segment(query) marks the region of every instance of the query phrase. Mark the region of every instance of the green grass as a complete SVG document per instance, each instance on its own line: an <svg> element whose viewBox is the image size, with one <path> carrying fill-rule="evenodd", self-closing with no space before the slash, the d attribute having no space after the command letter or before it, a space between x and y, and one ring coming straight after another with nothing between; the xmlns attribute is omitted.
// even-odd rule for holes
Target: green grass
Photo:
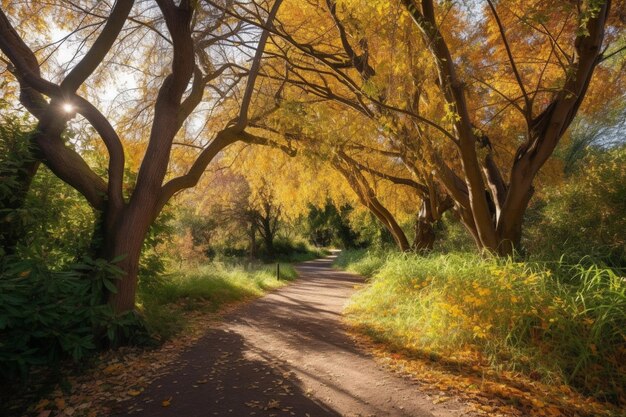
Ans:
<svg viewBox="0 0 626 417"><path fill-rule="evenodd" d="M568 384L583 393L616 403L623 401L626 388L626 280L613 270L594 266L524 263L463 253L425 256L348 250L340 255L336 265L371 277L368 285L354 296L346 311L349 321L375 339L397 349L444 358L456 357L485 362L497 369L537 375L550 384Z"/></svg>
<svg viewBox="0 0 626 417"><path fill-rule="evenodd" d="M340 268L368 277L372 276L384 265L389 253L379 250L357 249L353 250L342 250L335 262L335 265Z"/></svg>
<svg viewBox="0 0 626 417"><path fill-rule="evenodd" d="M174 336L184 328L186 313L192 311L214 312L226 305L259 296L270 290L280 287L297 278L297 273L291 264L280 264L280 281L276 276L276 264L258 265L212 263L201 266L184 268L144 283L140 287L138 304L143 314L149 331L159 340L166 340Z"/></svg>
<svg viewBox="0 0 626 417"><path fill-rule="evenodd" d="M288 254L282 254L278 256L278 261L282 263L298 263L316 259L328 256L330 253L328 250L319 248L307 248L307 252L295 252Z"/></svg>

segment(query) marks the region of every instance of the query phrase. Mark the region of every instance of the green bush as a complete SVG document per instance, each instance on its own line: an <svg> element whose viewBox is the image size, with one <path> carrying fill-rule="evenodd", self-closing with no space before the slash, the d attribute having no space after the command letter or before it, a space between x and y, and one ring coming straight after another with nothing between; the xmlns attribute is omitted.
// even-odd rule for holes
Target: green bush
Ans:
<svg viewBox="0 0 626 417"><path fill-rule="evenodd" d="M314 247L303 239L290 239L279 235L274 241L274 247L275 253L273 258L269 257L264 251L265 250L264 245L260 251L261 259L273 263L277 261L287 263L296 263L314 259L326 256L327 252L325 250Z"/></svg>
<svg viewBox="0 0 626 417"><path fill-rule="evenodd" d="M319 247L328 247L333 246L343 248L353 248L358 246L359 234L350 227L349 216L353 209L350 205L345 205L341 207L337 208L333 202L329 200L322 209L309 204L309 211L307 215L305 224L307 237L311 243Z"/></svg>
<svg viewBox="0 0 626 417"><path fill-rule="evenodd" d="M121 272L114 266L103 260L86 259L63 270L51 270L38 261L4 258L0 264L0 374L4 377L26 376L30 367L40 365L53 366L61 360L70 357L76 361L81 359L101 345L115 343L121 328L136 325L132 317L115 318L110 308L101 297L105 289L115 290L115 281Z"/></svg>
<svg viewBox="0 0 626 417"><path fill-rule="evenodd" d="M32 174L26 171L33 168L33 157L29 148L33 127L24 120L16 117L4 117L0 124L0 257L5 253L5 245L10 245L13 252L23 258L38 259L52 268L59 269L87 254L91 241L95 218L94 213L80 193L59 179L45 165L40 165L30 183L23 180ZM23 200L19 197L26 186L28 192ZM73 134L69 132L65 136L67 140Z"/></svg>
<svg viewBox="0 0 626 417"><path fill-rule="evenodd" d="M127 343L146 343L148 340L139 317L133 314L114 317L104 295L115 290L114 280L120 275L118 269L103 260L93 259L96 243L93 239L96 222L96 214L79 193L54 175L46 166L40 164L23 201L14 199L25 175L24 163L33 162L28 146L32 127L22 119L8 117L0 123L0 243L0 351L0 375L5 376L26 376L30 367L41 365L53 366L64 358L73 358L76 362L99 347ZM163 270L159 258L148 250L148 257L142 256L142 275L156 274ZM152 249L163 239L162 230L154 229L146 241L145 248ZM66 132L67 140L73 132ZM10 251L2 250L10 245Z"/></svg>
<svg viewBox="0 0 626 417"><path fill-rule="evenodd" d="M529 215L524 244L533 257L545 259L558 259L563 255L568 262L575 262L585 257L619 267L626 267L626 146L608 151L598 151L580 162L577 171L563 184L543 191L546 197L537 203Z"/></svg>
<svg viewBox="0 0 626 417"><path fill-rule="evenodd" d="M18 254L24 258L37 259L54 269L61 270L67 265L85 256L90 255L93 231L96 217L93 210L79 193L56 177L47 167L41 166L34 178L24 206L20 211L23 221L22 237L18 243Z"/></svg>
<svg viewBox="0 0 626 417"><path fill-rule="evenodd" d="M470 234L462 224L458 218L456 218L452 211L447 211L443 216L441 221L437 223L435 228L436 238L434 246L434 252L449 253L462 251L467 252L476 251L476 244Z"/></svg>

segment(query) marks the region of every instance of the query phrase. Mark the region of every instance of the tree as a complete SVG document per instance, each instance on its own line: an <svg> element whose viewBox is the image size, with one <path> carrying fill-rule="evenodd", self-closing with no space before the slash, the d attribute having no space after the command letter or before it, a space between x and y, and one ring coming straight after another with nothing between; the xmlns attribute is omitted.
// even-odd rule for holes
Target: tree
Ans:
<svg viewBox="0 0 626 417"><path fill-rule="evenodd" d="M323 207L316 207L310 203L306 219L306 226L308 238L310 242L317 246L328 247L332 245L347 249L356 247L359 236L352 228L349 221L349 215L353 210L352 206L348 204L338 207L329 199Z"/></svg>
<svg viewBox="0 0 626 417"><path fill-rule="evenodd" d="M0 49L10 64L10 69L20 86L20 102L39 122L31 143L38 161L32 167L34 171L41 160L60 178L79 191L100 215L100 222L98 255L115 263L126 274L118 281L116 292L109 294L109 302L118 314L134 309L139 257L142 243L150 226L173 195L196 184L205 168L222 149L239 140L254 140L253 136L245 130L249 122L249 110L256 78L268 35L266 30L261 31L258 41L254 43L254 55L249 70L225 54L218 54L240 44L251 46L243 27L216 9L201 2L187 1L157 0L156 6L125 0L119 0L109 11L103 10L106 6L83 8L70 2L54 3L59 7L69 7L72 12L97 20L101 30L94 40L74 31L78 39L91 45L58 83L42 75L40 59L15 28L4 10L0 10ZM135 56L134 51L145 52L136 43L146 37L154 42L146 48L152 53L159 53L157 72L161 74L153 79L159 86L152 101L149 95L145 105L149 108L150 120L145 151L133 189L127 199L123 191L123 176L125 164L125 145L111 121L79 90L89 91L85 83L96 71L112 48L133 47L126 65L140 66L147 58L140 53ZM219 126L220 120L230 117L226 111L217 118L204 121L212 125L209 134L212 140L201 148L188 171L168 179L168 170L175 138L184 136L185 123L191 120L202 102L208 87L219 93L212 101L225 110L230 109L231 120ZM96 131L106 148L109 158L107 175L103 177L93 171L79 153L66 146L61 137L68 123L78 113ZM264 21L261 25L270 28L282 1L276 0L270 10L258 10ZM238 81L248 78L239 101L235 92ZM133 6L139 13L130 17Z"/></svg>
<svg viewBox="0 0 626 417"><path fill-rule="evenodd" d="M542 2L500 2L468 3L469 11L448 2L402 0L397 3L379 0L368 2L327 0L325 10L311 6L302 7L299 14L288 14L291 7L286 7L272 36L275 47L272 58L287 63L288 76L282 77L315 100L334 101L378 121L388 146L400 152L409 169L420 173L412 179L422 181L431 174L452 199L459 216L479 247L505 255L519 247L523 218L533 193L534 180L580 110L599 111L598 103L622 97L623 83L616 75L621 70L601 63L623 56L623 16L608 1L584 1L555 5ZM612 94L600 94L593 82L597 73L616 81ZM323 35L300 29L308 24L336 29ZM266 75L274 79L281 78L282 71L277 66ZM587 100L587 110L582 104L587 96L595 98L596 104Z"/></svg>
<svg viewBox="0 0 626 417"><path fill-rule="evenodd" d="M565 54L567 61L563 64L562 85L549 92L549 96L538 101L538 96L545 87L541 75L538 80L521 72L514 55L505 20L494 3L488 0L487 7L492 16L491 22L484 25L486 31L494 25L500 34L501 46L508 59L508 78L513 78L519 89L519 98L515 99L503 95L506 101L522 115L525 126L525 138L517 149L511 165L508 184L494 158L491 142L486 133L477 128L478 122L470 113L468 95L447 41L440 29L436 8L432 0L423 0L420 6L412 0L402 1L422 35L435 61L440 89L453 118L454 140L462 167L463 181L450 170L449 165L440 160L437 167L441 181L463 211L464 222L472 231L481 247L509 255L520 243L523 218L533 192L533 181L572 122L585 97L595 69L602 60L605 29L609 18L610 0L578 4L576 26L570 35L570 52ZM543 35L550 47L550 56L558 54L559 42L547 28L545 32L531 33L526 36ZM557 17L548 24L570 25L568 17ZM542 64L544 69L552 62L550 57ZM575 10L565 5L564 10L571 14ZM508 25L513 26L515 11Z"/></svg>
<svg viewBox="0 0 626 417"><path fill-rule="evenodd" d="M272 131L288 139L286 152L295 155L303 153L328 162L343 178L345 182L356 195L360 204L371 212L388 231L401 251L428 251L432 249L435 239L433 225L440 220L442 214L453 206L451 201L432 178L411 165L401 162L406 160L406 155L399 150L380 149L378 128L369 117L365 119L346 113L345 109L339 108L331 103L323 103L306 106L296 106L295 111L289 103L274 113L266 120L257 122L254 127ZM415 206L420 207L412 212L415 217L415 237L413 243L409 241L395 214L388 208L388 204L400 198L404 200L411 200L402 212ZM395 186L393 190L378 183L380 179Z"/></svg>

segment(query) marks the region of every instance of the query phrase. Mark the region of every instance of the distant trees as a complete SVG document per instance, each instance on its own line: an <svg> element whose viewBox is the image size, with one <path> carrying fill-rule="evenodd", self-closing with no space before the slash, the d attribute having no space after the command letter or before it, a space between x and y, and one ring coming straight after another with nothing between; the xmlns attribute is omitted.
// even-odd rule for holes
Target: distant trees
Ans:
<svg viewBox="0 0 626 417"><path fill-rule="evenodd" d="M257 189L244 175L226 169L209 173L207 179L211 184L211 189L199 191L193 195L184 196L181 200L182 206L177 224L178 233L187 246L190 257L200 254L205 258L220 254L244 256L246 252L250 259L274 259L276 255L275 242L279 230L283 225L282 204L274 195L274 190L266 184Z"/></svg>
<svg viewBox="0 0 626 417"><path fill-rule="evenodd" d="M350 225L348 216L353 209L350 205L345 205L339 208L334 205L332 201L327 201L323 207L317 207L311 204L306 218L306 226L307 234L312 243L318 246L327 247L337 246L343 248L352 248L358 246L358 233L355 232Z"/></svg>

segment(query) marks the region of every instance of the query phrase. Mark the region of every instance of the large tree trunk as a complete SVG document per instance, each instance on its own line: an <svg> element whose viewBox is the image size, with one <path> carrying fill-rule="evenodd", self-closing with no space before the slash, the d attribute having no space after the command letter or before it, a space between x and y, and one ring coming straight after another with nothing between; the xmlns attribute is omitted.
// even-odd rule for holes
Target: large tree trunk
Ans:
<svg viewBox="0 0 626 417"><path fill-rule="evenodd" d="M497 230L499 241L498 254L505 256L511 255L521 249L522 226L525 214L534 191L530 180L526 179L521 179L521 181L511 182L511 186L507 194L507 199L504 204L505 210L502 211L497 222Z"/></svg>
<svg viewBox="0 0 626 417"><path fill-rule="evenodd" d="M521 192L517 196L515 205L507 209L500 212L500 217L496 219L496 212L490 211L493 218L493 228L497 223L497 231L495 244L491 245L486 245L479 237L479 231L469 210L461 209L459 211L462 223L474 239L478 249L488 251L503 256L509 256L514 254L521 249L521 240L524 216L529 204L532 193L532 187Z"/></svg>
<svg viewBox="0 0 626 417"><path fill-rule="evenodd" d="M107 259L115 262L116 266L124 273L116 283L117 292L109 294L108 301L116 314L122 314L135 309L135 297L138 279L139 263L143 241L155 216L148 210L141 210L127 206L119 211L112 210L104 225L103 246Z"/></svg>

